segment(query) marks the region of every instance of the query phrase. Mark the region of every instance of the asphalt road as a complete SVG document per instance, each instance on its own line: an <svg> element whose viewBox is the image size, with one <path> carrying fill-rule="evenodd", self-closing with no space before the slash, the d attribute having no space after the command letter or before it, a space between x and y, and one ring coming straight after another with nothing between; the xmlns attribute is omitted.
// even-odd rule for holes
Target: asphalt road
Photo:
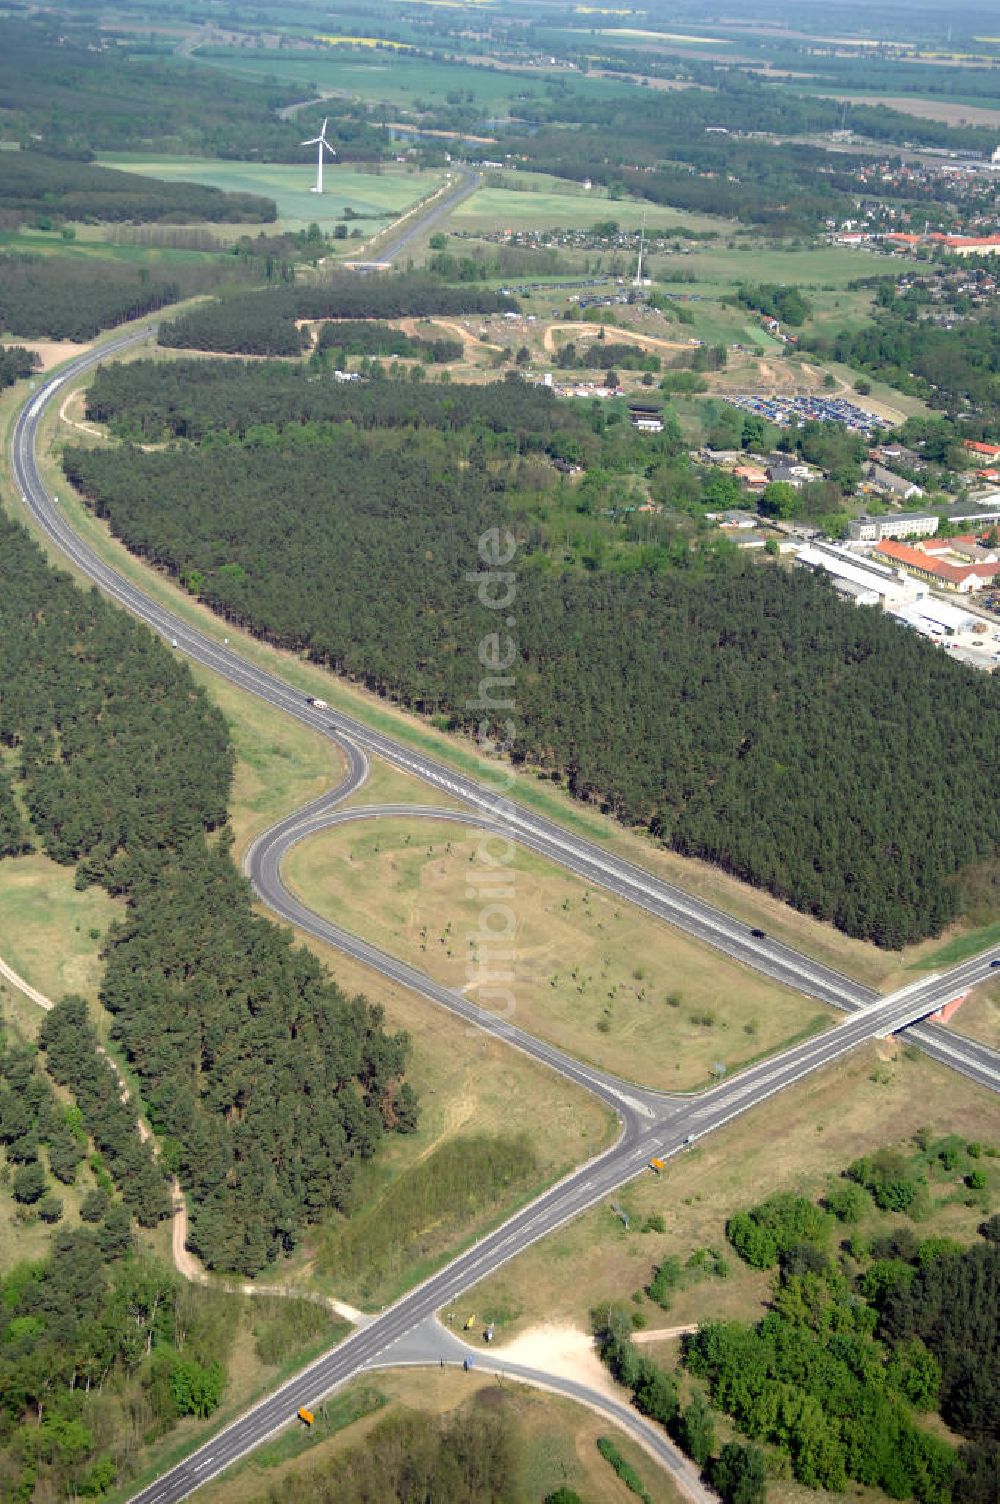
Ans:
<svg viewBox="0 0 1000 1504"><path fill-rule="evenodd" d="M551 1188L329 1353L321 1357L140 1494L141 1504L173 1504L287 1423L300 1405L312 1405L366 1366L392 1361L391 1350L444 1305L530 1245L643 1172L651 1154L663 1158L689 1150L698 1139L870 1039L901 1029L990 975L990 960L1000 959L1000 945L938 977L925 978L902 993L886 999L779 943L753 938L746 926L510 801L478 782L337 712L316 710L280 680L183 622L101 561L66 523L44 488L33 456L37 424L46 403L72 378L136 340L128 335L76 361L45 383L17 418L11 447L14 472L27 505L45 532L94 583L186 654L336 740L345 750L349 767L340 788L266 832L249 853L250 868L261 895L291 922L354 953L383 972L555 1068L615 1106L623 1127L616 1145ZM518 1030L298 905L280 883L280 856L297 838L337 817L336 804L363 783L371 751L469 803L473 814L559 863L775 978L848 1011L841 1024L747 1070L695 1098L661 1097L591 1070ZM1000 1066L994 1053L921 1023L917 1038L981 1084L1000 1091Z"/></svg>
<svg viewBox="0 0 1000 1504"><path fill-rule="evenodd" d="M382 262L391 262L420 236L432 228L434 224L450 214L457 205L476 191L480 184L480 176L469 168L456 168L460 175L460 181L449 193L435 202L397 237L376 252L375 259Z"/></svg>

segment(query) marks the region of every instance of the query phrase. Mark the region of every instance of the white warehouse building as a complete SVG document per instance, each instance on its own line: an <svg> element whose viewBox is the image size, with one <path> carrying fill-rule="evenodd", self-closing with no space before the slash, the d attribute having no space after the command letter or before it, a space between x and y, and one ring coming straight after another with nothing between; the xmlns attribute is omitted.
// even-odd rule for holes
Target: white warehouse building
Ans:
<svg viewBox="0 0 1000 1504"><path fill-rule="evenodd" d="M928 593L927 584L890 568L860 561L845 549L822 543L811 543L796 555L795 564L829 575L835 588L858 605L872 605L884 608L903 606L924 598Z"/></svg>

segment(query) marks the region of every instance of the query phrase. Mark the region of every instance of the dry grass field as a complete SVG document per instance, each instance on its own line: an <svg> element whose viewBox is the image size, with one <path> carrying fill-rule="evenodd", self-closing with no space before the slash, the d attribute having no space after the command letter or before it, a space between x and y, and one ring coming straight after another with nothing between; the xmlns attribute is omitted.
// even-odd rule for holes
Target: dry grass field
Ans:
<svg viewBox="0 0 1000 1504"><path fill-rule="evenodd" d="M306 903L397 956L509 1017L532 1033L614 1073L668 1090L707 1084L720 1061L730 1070L834 1019L833 1012L730 962L657 920L570 875L531 852L519 848L503 869L502 891L496 899L485 867L494 847L473 828L424 820L382 818L312 836L290 852L283 871L290 886ZM511 937L499 942L490 935L502 924Z"/></svg>
<svg viewBox="0 0 1000 1504"><path fill-rule="evenodd" d="M616 1198L632 1217L628 1232L608 1204L595 1208L526 1252L461 1299L454 1309L456 1318L469 1311L496 1324L498 1342L545 1321L588 1330L591 1310L602 1298L627 1298L648 1282L653 1266L671 1253L685 1260L698 1248L713 1247L726 1253L729 1279L707 1278L681 1288L668 1314L644 1298L638 1305L650 1328L726 1317L752 1319L763 1312L771 1276L743 1265L725 1244L727 1217L781 1190L818 1196L850 1161L883 1145L907 1142L921 1126L941 1135L953 1132L1000 1148L1000 1100L895 1040L869 1046L758 1107L672 1161L660 1177L646 1171ZM921 1237L933 1232L970 1240L984 1212L959 1195L916 1229ZM883 1217L873 1210L862 1231L894 1225L899 1215ZM641 1232L644 1219L656 1213L665 1218L666 1233ZM1000 1183L996 1160L984 1159L995 1205ZM948 1188L937 1186L935 1200Z"/></svg>

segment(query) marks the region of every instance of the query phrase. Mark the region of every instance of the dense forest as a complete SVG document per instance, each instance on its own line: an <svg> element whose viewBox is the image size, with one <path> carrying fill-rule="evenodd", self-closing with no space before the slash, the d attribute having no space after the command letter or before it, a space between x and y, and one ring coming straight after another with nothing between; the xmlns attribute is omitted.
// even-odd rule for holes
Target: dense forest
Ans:
<svg viewBox="0 0 1000 1504"><path fill-rule="evenodd" d="M725 1232L736 1253L755 1268L776 1269L767 1314L758 1323L707 1320L684 1343L683 1362L688 1374L705 1385L710 1403L733 1419L751 1445L742 1447L741 1471L758 1479L748 1495L727 1488L715 1452L716 1417L697 1388L682 1407L676 1377L633 1347L631 1313L616 1302L597 1308L594 1322L603 1358L641 1411L665 1426L719 1488L724 1498L763 1500L767 1446L767 1472L813 1489L846 1491L853 1482L923 1504L993 1504L1000 1453L1000 1371L1000 1218L994 1216L979 1226L984 1240L965 1248L946 1236L919 1237L912 1222L866 1238L856 1232L836 1242L882 1200L858 1186L853 1165L820 1204L786 1191L730 1218ZM972 1205L988 1206L988 1175L978 1168L993 1151L950 1135L937 1141L921 1131L917 1152L885 1147L870 1158L877 1187L910 1185L921 1202L910 1214L924 1220L932 1210L934 1182L945 1193L938 1206L955 1199L955 1170L966 1169L964 1198ZM684 1272L676 1256L654 1271L647 1291L655 1298L665 1270L675 1282ZM964 1443L957 1449L928 1426L926 1418L937 1411Z"/></svg>
<svg viewBox="0 0 1000 1504"><path fill-rule="evenodd" d="M273 222L277 215L273 200L249 193L229 192L193 183L170 182L88 163L22 150L0 152L0 212L29 222L98 221L163 222L202 220L217 222Z"/></svg>
<svg viewBox="0 0 1000 1504"><path fill-rule="evenodd" d="M208 1264L253 1274L296 1241L303 1225L332 1207L349 1210L354 1168L373 1153L386 1130L413 1128L417 1105L401 1079L408 1042L385 1032L378 1009L342 993L309 953L293 946L289 935L252 913L249 887L234 869L223 830L233 760L224 721L169 650L129 617L49 570L28 535L11 523L0 523L0 640L4 644L0 741L16 753L11 769L38 845L55 861L77 866L77 884L98 883L126 900L126 916L105 937L107 966L100 997L113 1016L111 1034L141 1085L150 1120L163 1138L162 1164L179 1174L192 1205L190 1241ZM138 1220L153 1223L167 1210L162 1173L135 1136L134 1117L120 1102L113 1073L99 1056L81 1002L65 999L46 1020L41 1037L50 1073L74 1092L85 1124Z"/></svg>
<svg viewBox="0 0 1000 1504"><path fill-rule="evenodd" d="M299 354L308 344L308 335L295 324L297 320L340 319L347 320L376 319L502 311L518 306L511 298L484 288L447 286L422 274L356 278L347 273L335 273L321 281L310 281L231 297L199 306L160 327L159 342L166 346L248 354L285 356Z"/></svg>
<svg viewBox="0 0 1000 1504"><path fill-rule="evenodd" d="M97 333L176 301L180 294L176 280L143 276L138 268L113 261L76 261L21 254L0 254L0 329L21 337L83 341L93 338Z"/></svg>
<svg viewBox="0 0 1000 1504"><path fill-rule="evenodd" d="M66 451L65 471L132 549L173 573L225 617L285 646L295 646L377 691L462 728L479 727L477 643L497 626L475 595L476 540L488 527L512 527L520 541L513 662L517 714L511 753L686 854L701 856L850 932L892 948L942 928L959 906L956 876L966 865L995 857L1000 836L1000 807L984 795L1000 773L1000 682L966 670L883 617L844 606L822 581L695 549L681 536L604 560L599 550L567 565L563 541L590 478L567 490L546 457L595 449L594 467L614 461L621 427L632 445L646 442L625 424L603 429L605 418L508 381L479 392L497 396L491 431L480 418L462 428L447 405L456 388L441 386L437 421L409 383L361 383L337 399L341 419L415 396L412 426L395 429L280 421L272 404L264 427L249 426L255 408L284 390L299 405L291 372L229 366L186 392L184 372L150 366L103 377L94 411L159 436L165 422L178 433L194 409L208 428L199 447ZM649 442L660 465L673 443L667 431ZM301 372L301 387L322 393L324 384ZM536 433L518 430L523 403Z"/></svg>
<svg viewBox="0 0 1000 1504"><path fill-rule="evenodd" d="M360 429L419 426L458 432L470 428L516 435L519 447L529 451L582 439L589 431L572 409L556 402L550 390L514 380L489 385L433 384L387 381L345 385L318 379L296 365L181 359L165 364L150 360L101 365L88 391L86 412L90 419L108 424L117 436L139 442L159 442L170 437L201 441L209 434L226 433L240 440L272 429L277 433L307 425L350 422Z"/></svg>

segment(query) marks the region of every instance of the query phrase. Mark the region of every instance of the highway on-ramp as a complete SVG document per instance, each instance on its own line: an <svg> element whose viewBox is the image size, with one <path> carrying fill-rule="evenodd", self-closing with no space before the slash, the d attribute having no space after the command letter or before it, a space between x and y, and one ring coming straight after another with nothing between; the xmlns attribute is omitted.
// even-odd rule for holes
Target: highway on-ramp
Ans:
<svg viewBox="0 0 1000 1504"><path fill-rule="evenodd" d="M392 1348L422 1327L435 1311L539 1239L639 1174L653 1154L663 1159L690 1149L703 1136L873 1037L905 1028L989 976L1000 946L886 999L768 937L753 936L747 926L518 804L490 787L341 713L309 705L297 691L175 615L109 566L73 531L46 490L35 459L36 428L46 406L64 384L143 337L129 334L79 358L46 381L21 412L13 432L12 464L26 506L45 533L87 577L181 651L337 741L347 756L347 773L338 788L264 833L248 853L249 870L260 894L280 916L339 947L566 1075L614 1107L622 1124L621 1136L610 1149L545 1192L337 1347L305 1369L136 1497L144 1504L174 1504L317 1400L366 1367L392 1361ZM281 857L290 844L343 815L336 806L364 782L369 754L379 754L463 803L451 816L503 833L776 979L845 1010L842 1023L740 1073L697 1097L665 1097L591 1069L338 928L298 903L280 880ZM920 1022L916 1033L920 1044L989 1089L1000 1090L1000 1065L992 1051Z"/></svg>

